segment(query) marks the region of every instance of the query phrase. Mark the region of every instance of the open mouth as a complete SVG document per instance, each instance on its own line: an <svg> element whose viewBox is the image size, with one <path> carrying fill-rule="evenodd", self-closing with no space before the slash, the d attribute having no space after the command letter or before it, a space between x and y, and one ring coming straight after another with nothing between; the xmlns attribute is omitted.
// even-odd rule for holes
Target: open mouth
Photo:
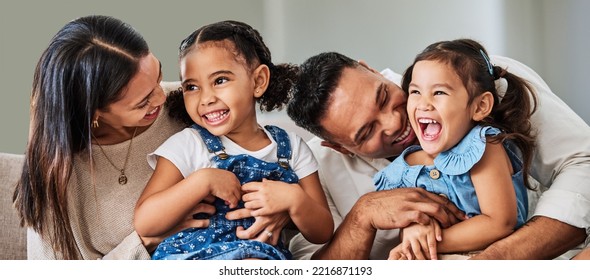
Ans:
<svg viewBox="0 0 590 280"><path fill-rule="evenodd" d="M402 132L400 136L393 141L393 145L394 144L401 142L407 138L410 134L412 129L411 126L408 121L406 124L405 130Z"/></svg>
<svg viewBox="0 0 590 280"><path fill-rule="evenodd" d="M145 114L144 118L147 119L151 119L155 118L158 114L161 107L162 106L158 106L156 107L151 111L146 114Z"/></svg>
<svg viewBox="0 0 590 280"><path fill-rule="evenodd" d="M229 113L229 110L217 110L219 111L210 112L206 114L202 115L202 117L206 119L209 122L214 123L219 122L226 118Z"/></svg>
<svg viewBox="0 0 590 280"><path fill-rule="evenodd" d="M418 121L423 139L428 140L434 140L440 135L442 128L441 124L437 121L433 119L425 118L421 118L416 121Z"/></svg>

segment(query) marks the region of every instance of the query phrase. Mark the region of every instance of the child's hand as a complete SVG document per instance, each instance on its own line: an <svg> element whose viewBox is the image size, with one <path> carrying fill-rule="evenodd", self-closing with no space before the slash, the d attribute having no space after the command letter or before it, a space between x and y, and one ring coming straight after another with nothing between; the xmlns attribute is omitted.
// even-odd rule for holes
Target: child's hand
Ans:
<svg viewBox="0 0 590 280"><path fill-rule="evenodd" d="M406 260L413 259L413 256L412 258L408 258L408 257L402 248L402 244L398 244L397 246L390 250L389 257L388 255L388 260Z"/></svg>
<svg viewBox="0 0 590 280"><path fill-rule="evenodd" d="M196 180L202 180L206 182L210 193L214 196L224 200L229 207L233 208L237 207L239 201L242 195L241 188L241 184L236 176L231 172L226 170L215 168L204 168L195 172L195 173L199 172L198 176L195 176Z"/></svg>
<svg viewBox="0 0 590 280"><path fill-rule="evenodd" d="M242 189L245 193L242 198L245 203L245 207L253 211L251 213L253 217L273 214L281 212L288 212L292 206L297 200L299 195L303 192L301 188L284 182L264 179L262 182L253 182L247 183L242 186Z"/></svg>
<svg viewBox="0 0 590 280"><path fill-rule="evenodd" d="M410 260L414 259L423 260L428 259L437 260L437 242L442 240L440 225L435 220L431 219L430 223L426 225L421 225L415 223L401 230L400 236L402 240L401 244L400 244L390 251L389 259L406 259Z"/></svg>

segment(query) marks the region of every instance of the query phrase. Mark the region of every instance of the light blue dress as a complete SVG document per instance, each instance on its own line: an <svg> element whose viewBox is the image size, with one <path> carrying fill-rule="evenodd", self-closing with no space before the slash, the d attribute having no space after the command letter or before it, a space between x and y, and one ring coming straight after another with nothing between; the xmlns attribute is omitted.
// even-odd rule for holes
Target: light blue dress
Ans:
<svg viewBox="0 0 590 280"><path fill-rule="evenodd" d="M405 156L413 152L421 150L421 147L417 145L408 147L404 152L385 168L380 171L374 176L373 181L377 190L385 190L408 187L420 187L430 192L446 196L460 209L470 217L481 214L481 212L469 171L482 158L486 145L486 136L499 134L501 130L488 126L484 127L476 126L454 147L449 150L439 154L434 160L434 165L418 165L410 166L405 160ZM519 150L513 142L506 140L503 145L510 159L514 172L512 180L516 195L518 213L517 228L523 225L527 219L528 207L528 201L526 188L524 184L522 171L523 165Z"/></svg>

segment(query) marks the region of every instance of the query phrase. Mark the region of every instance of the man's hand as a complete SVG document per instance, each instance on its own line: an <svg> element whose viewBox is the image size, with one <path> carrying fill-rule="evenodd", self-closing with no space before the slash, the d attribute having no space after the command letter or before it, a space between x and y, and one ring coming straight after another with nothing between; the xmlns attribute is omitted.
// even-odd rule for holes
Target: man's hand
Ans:
<svg viewBox="0 0 590 280"><path fill-rule="evenodd" d="M375 229L387 230L392 229L403 228L415 222L424 225L429 225L431 217L438 221L444 229L460 221L466 219L465 214L461 211L445 197L430 193L421 188L402 188L392 190L373 192L363 195L355 205L351 211L356 210L370 221L370 225Z"/></svg>
<svg viewBox="0 0 590 280"><path fill-rule="evenodd" d="M430 193L420 188L403 188L391 190L372 192L364 195L358 200L337 229L331 241L325 245L313 255L313 259L368 259L372 248L375 235L377 230L387 230L407 227L410 223L428 224L432 218L438 221L443 229L465 219L465 215L445 197Z"/></svg>

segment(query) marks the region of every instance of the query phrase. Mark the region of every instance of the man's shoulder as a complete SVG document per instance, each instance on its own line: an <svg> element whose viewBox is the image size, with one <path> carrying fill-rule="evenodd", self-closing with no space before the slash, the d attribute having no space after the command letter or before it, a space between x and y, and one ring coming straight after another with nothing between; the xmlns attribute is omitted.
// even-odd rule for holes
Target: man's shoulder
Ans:
<svg viewBox="0 0 590 280"><path fill-rule="evenodd" d="M541 78L539 74L531 68L525 64L517 60L508 57L496 55L491 55L490 58L493 64L501 67L505 69L509 72L524 79L534 86L537 93L541 91L546 91L551 92L551 91L545 81Z"/></svg>
<svg viewBox="0 0 590 280"><path fill-rule="evenodd" d="M331 148L323 146L322 143L324 140L316 136L315 136L306 142L312 152L318 161L323 161L329 158L339 158L343 155L342 154L336 151Z"/></svg>
<svg viewBox="0 0 590 280"><path fill-rule="evenodd" d="M321 145L322 139L316 136L314 136L306 142L310 149L315 153L317 153L329 149Z"/></svg>

